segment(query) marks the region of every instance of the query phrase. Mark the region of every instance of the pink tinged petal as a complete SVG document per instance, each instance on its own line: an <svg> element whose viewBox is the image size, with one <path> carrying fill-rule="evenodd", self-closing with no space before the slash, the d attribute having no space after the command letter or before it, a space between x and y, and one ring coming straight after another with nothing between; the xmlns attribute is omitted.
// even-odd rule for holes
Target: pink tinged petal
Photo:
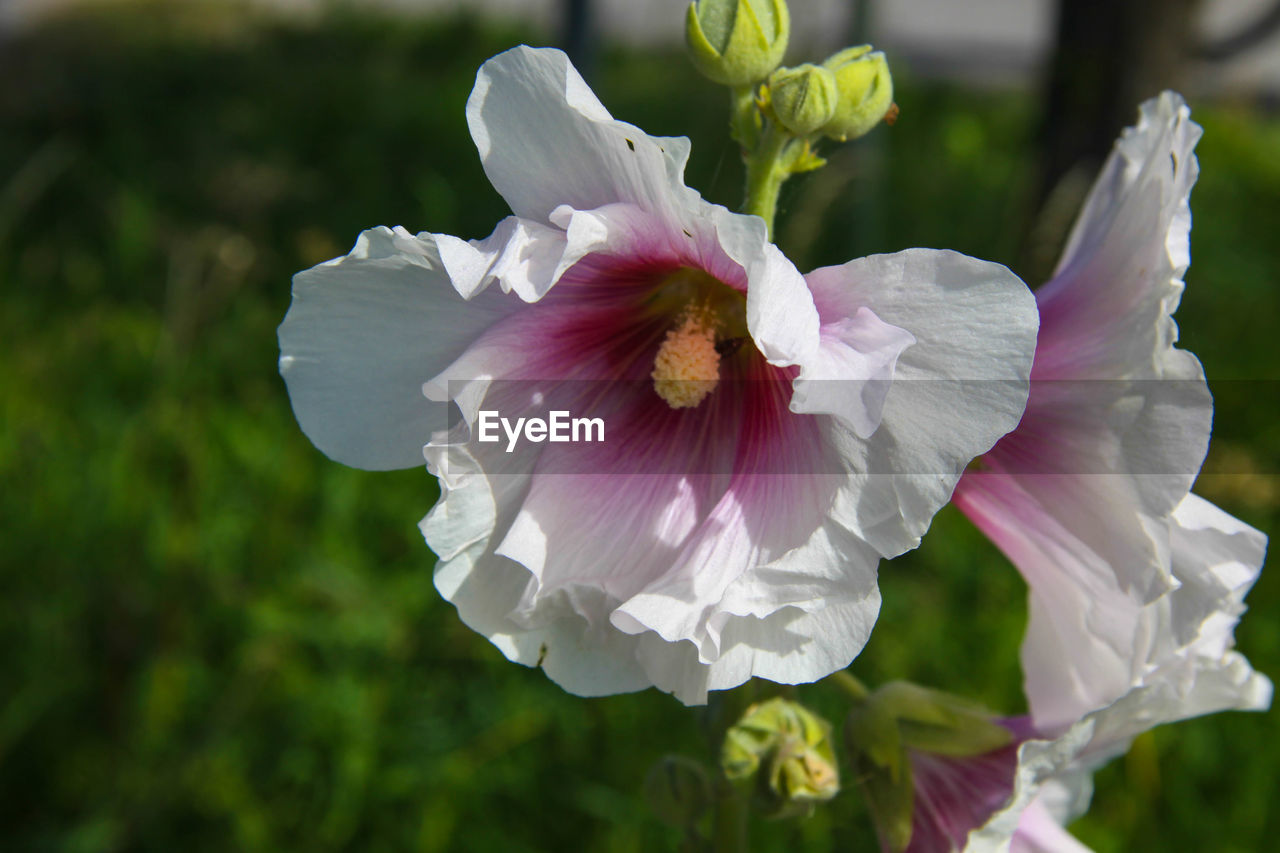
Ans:
<svg viewBox="0 0 1280 853"><path fill-rule="evenodd" d="M1005 438L983 459L992 476L1007 476L1054 514L1059 522L1078 539L1081 551L1093 553L1110 565L1122 587L1144 602L1152 600L1170 588L1167 536L1163 520L1190 488L1207 447L1213 405L1196 363L1194 378L1175 381L1033 380L1027 412L1017 430Z"/></svg>
<svg viewBox="0 0 1280 853"><path fill-rule="evenodd" d="M1049 810L1040 800L1035 800L1023 813L1009 847L1010 853L1090 853L1091 849L1074 837L1056 820Z"/></svg>
<svg viewBox="0 0 1280 853"><path fill-rule="evenodd" d="M1142 105L1139 123L1124 132L1097 180L1071 236L1054 278L1037 293L1042 319L1041 346L1036 358L1038 378L1160 378L1178 332L1171 316L1178 306L1189 261L1189 195L1199 170L1193 150L1202 130L1190 120L1187 106L1178 95L1168 92Z"/></svg>
<svg viewBox="0 0 1280 853"><path fill-rule="evenodd" d="M520 46L490 59L481 68L467 106L468 122L488 178L518 217L547 223L553 210L563 204L583 211L619 202L634 204L664 216L693 192L682 185L682 170L689 151L687 142L651 137L633 126L613 119L561 51Z"/></svg>
<svg viewBox="0 0 1280 853"><path fill-rule="evenodd" d="M880 321L909 333L916 341L899 354L877 431L865 442L852 433L831 437L855 475L837 498L836 516L844 526L888 558L916 546L935 512L948 501L964 467L1016 425L1023 414L1037 324L1033 298L1022 282L1004 267L944 251L913 249L893 255L879 255L813 271L807 278L824 327L833 327L869 307Z"/></svg>
<svg viewBox="0 0 1280 853"><path fill-rule="evenodd" d="M869 308L859 307L854 315L821 327L819 351L807 361L795 383L791 409L796 413L831 414L844 420L859 438L869 438L879 425L885 401L899 356L916 341L909 332L881 321Z"/></svg>
<svg viewBox="0 0 1280 853"><path fill-rule="evenodd" d="M363 233L350 254L299 273L294 278L293 302L279 330L280 366L299 425L317 447L333 459L356 467L381 470L421 465L423 444L445 421L445 408L428 402L421 392L421 384L448 365L491 325L508 315L513 306L498 293L467 301L458 295L444 270L433 240L427 235L414 237L403 229L377 228Z"/></svg>
<svg viewBox="0 0 1280 853"><path fill-rule="evenodd" d="M1060 523L1060 513L1046 509L1016 481L993 474L967 474L957 491L956 504L1019 566L1031 589L1028 628L1022 651L1026 695L1038 726L1047 731L1060 730L1092 711L1108 706L1159 675L1168 690L1189 692L1200 681L1199 698L1178 714L1189 716L1226 707L1256 707L1269 701L1270 685L1227 649L1232 645L1231 632L1243 609L1243 598L1262 565L1266 537L1192 494L1182 502L1169 522L1173 590L1145 607L1119 587L1107 564Z"/></svg>
<svg viewBox="0 0 1280 853"><path fill-rule="evenodd" d="M1019 819L1036 801L1050 807L1053 819L1061 824L1087 808L1092 770L1127 750L1134 737L1158 725L1225 710L1264 710L1271 704L1271 681L1254 671L1242 655L1230 650L1232 629L1243 608L1242 599L1257 576L1264 556L1265 536L1194 495L1187 497L1171 517L1174 572L1181 586L1143 609L1138 618L1149 636L1139 645L1142 667L1130 688L1113 702L1084 716L1051 740L1029 740L1019 749L1019 763L1013 798L971 838L970 851L1001 850L1025 828ZM1058 660L1048 655L1039 662L1050 678L1061 672ZM1033 832L1026 839L1049 843Z"/></svg>
<svg viewBox="0 0 1280 853"><path fill-rule="evenodd" d="M1100 512L1094 524L1105 536L1105 519L1116 501L1109 499L1104 486L1124 481L1099 475L1081 480L1096 490L1090 495L1096 503L1074 502L1068 489L1056 498L1053 486L1070 487L1077 481L1047 474L1036 479L1028 490L1025 478L1016 479L992 473L967 472L956 490L954 502L1017 566L1030 587L1028 628L1022 649L1024 687L1035 723L1044 730L1057 730L1125 694L1145 664L1137 650L1141 601L1121 590L1106 555L1095 551L1090 537L1080 538L1077 529L1062 523L1062 511L1079 505Z"/></svg>

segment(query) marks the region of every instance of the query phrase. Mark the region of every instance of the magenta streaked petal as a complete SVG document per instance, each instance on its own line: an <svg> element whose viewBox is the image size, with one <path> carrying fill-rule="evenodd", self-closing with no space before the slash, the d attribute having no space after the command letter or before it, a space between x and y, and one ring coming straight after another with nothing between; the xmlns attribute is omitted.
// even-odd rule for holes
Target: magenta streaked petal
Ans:
<svg viewBox="0 0 1280 853"><path fill-rule="evenodd" d="M963 758L955 758L913 751L909 753L914 791L911 840L906 853L947 853L964 849L970 832L983 825L1008 802L1013 792L1018 762L1018 741L991 752Z"/></svg>

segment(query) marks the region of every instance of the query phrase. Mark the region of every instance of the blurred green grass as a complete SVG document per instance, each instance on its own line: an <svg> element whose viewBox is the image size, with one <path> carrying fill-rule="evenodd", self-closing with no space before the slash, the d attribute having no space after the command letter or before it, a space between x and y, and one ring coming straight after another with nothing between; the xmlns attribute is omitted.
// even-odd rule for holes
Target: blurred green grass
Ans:
<svg viewBox="0 0 1280 853"><path fill-rule="evenodd" d="M0 510L5 532L0 558L0 832L6 849L73 851L158 850L648 850L672 847L676 837L648 816L637 795L646 767L667 750L703 754L703 716L654 691L589 701L566 695L538 672L513 665L461 623L430 585L431 558L414 525L437 495L424 470L372 475L329 463L297 430L276 367L275 327L288 306L290 274L346 250L361 229L380 223L480 237L505 213L467 138L462 108L479 63L531 34L460 19L432 24L342 15L311 25L173 20L147 12L67 20L9 41L0 60L0 341ZM1021 258L1035 106L1026 95L978 93L902 80L903 119L785 193L780 240L802 268L915 245L948 247L1010 264L1033 280L1035 262ZM1237 105L1199 105L1202 177L1194 195L1193 265L1179 323L1219 390L1218 436L1202 491L1263 530L1277 530L1280 453L1275 384L1275 317L1280 316L1275 226L1280 220L1280 124ZM1075 829L1097 849L1259 850L1280 831L1273 777L1280 755L1273 715L1225 715L1159 730L1099 775L1095 808ZM1021 580L958 514L945 510L922 549L882 569L885 608L857 670L870 682L902 676L972 694L1009 713L1022 709L1016 651L1024 617ZM735 205L741 176L718 91L696 79L681 57L608 52L595 87L614 114L654 133L693 137L689 182L714 201ZM761 848L874 849L870 827L852 792L807 822L755 826ZM1259 670L1280 674L1279 580L1264 572L1237 638ZM837 716L840 697L816 686L804 698Z"/></svg>

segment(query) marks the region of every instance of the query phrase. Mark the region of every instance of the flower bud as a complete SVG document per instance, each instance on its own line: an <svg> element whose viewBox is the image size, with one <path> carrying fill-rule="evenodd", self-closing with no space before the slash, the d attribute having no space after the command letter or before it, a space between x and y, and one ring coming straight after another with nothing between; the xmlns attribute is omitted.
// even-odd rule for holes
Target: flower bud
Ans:
<svg viewBox="0 0 1280 853"><path fill-rule="evenodd" d="M892 79L883 52L872 50L870 44L845 49L827 59L823 65L835 75L838 92L837 104L832 119L820 129L824 134L840 141L857 138L867 133L888 114L893 106Z"/></svg>
<svg viewBox="0 0 1280 853"><path fill-rule="evenodd" d="M728 780L736 783L753 784L757 802L769 817L784 817L810 813L816 803L831 799L839 791L839 777L831 739L831 725L799 704L782 698L776 698L750 706L741 719L727 732L722 752L722 767Z"/></svg>
<svg viewBox="0 0 1280 853"><path fill-rule="evenodd" d="M644 783L644 795L648 804L660 820L669 825L678 828L685 828L695 823L709 807L712 801L711 785L707 774L700 763L681 755L667 755L654 764L647 773Z"/></svg>
<svg viewBox="0 0 1280 853"><path fill-rule="evenodd" d="M783 126L797 136L806 136L819 130L831 120L835 112L838 94L835 76L831 71L825 68L806 63L795 68L779 68L769 77L769 98L774 115Z"/></svg>
<svg viewBox="0 0 1280 853"><path fill-rule="evenodd" d="M718 83L731 86L751 85L763 79L780 64L788 42L790 26L789 13L785 0L695 0L689 8L686 20L686 40L692 61L699 72Z"/></svg>

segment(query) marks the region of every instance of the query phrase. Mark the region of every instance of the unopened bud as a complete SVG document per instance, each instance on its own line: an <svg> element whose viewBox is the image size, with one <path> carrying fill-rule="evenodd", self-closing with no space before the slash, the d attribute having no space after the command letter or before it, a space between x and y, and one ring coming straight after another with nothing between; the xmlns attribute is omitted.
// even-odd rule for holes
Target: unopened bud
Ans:
<svg viewBox="0 0 1280 853"><path fill-rule="evenodd" d="M712 800L711 785L707 774L700 763L681 755L667 755L654 764L647 773L644 783L644 795L648 804L661 821L676 828L685 828L696 822L709 808Z"/></svg>
<svg viewBox="0 0 1280 853"><path fill-rule="evenodd" d="M782 698L776 698L749 707L741 719L727 732L722 753L722 766L727 778L733 782L753 785L757 801L768 816L784 817L809 813L817 803L831 799L839 791L839 777L831 739L831 725L799 704Z"/></svg>
<svg viewBox="0 0 1280 853"><path fill-rule="evenodd" d="M795 68L779 68L769 78L769 97L774 115L783 126L797 136L806 136L819 130L831 120L836 110L838 93L834 74L828 69L807 63Z"/></svg>
<svg viewBox="0 0 1280 853"><path fill-rule="evenodd" d="M832 119L820 129L828 136L843 141L864 135L883 119L893 106L893 94L892 79L883 53L873 50L869 44L845 49L827 59L823 65L835 75L838 92L837 104Z"/></svg>
<svg viewBox="0 0 1280 853"><path fill-rule="evenodd" d="M790 26L789 13L785 0L695 0L689 7L686 20L686 39L692 61L699 72L718 83L731 86L751 85L765 78L780 64L788 42Z"/></svg>

